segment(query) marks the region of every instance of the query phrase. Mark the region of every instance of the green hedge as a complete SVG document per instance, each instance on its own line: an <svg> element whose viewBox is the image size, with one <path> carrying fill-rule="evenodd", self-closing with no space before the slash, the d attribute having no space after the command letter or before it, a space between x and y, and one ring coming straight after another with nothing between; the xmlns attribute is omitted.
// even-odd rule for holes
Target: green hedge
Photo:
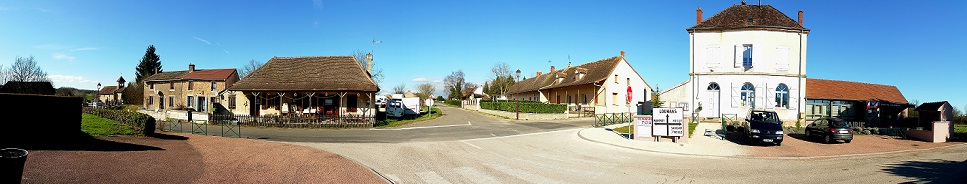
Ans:
<svg viewBox="0 0 967 184"><path fill-rule="evenodd" d="M86 113L102 117L108 119L113 120L119 123L130 127L140 134L145 135L150 135L155 132L156 120L149 115L137 112L125 110L101 109L89 108L85 108L83 113Z"/></svg>
<svg viewBox="0 0 967 184"><path fill-rule="evenodd" d="M525 113L563 113L567 110L567 106L564 104L548 104L540 102L526 101L520 101L519 104L519 111ZM499 102L481 102L479 106L483 109L496 110L511 112L516 112L515 110L517 107L517 102L509 101L501 101Z"/></svg>
<svg viewBox="0 0 967 184"><path fill-rule="evenodd" d="M446 100L445 99L444 104L457 107L461 107L461 105L462 101L460 100Z"/></svg>

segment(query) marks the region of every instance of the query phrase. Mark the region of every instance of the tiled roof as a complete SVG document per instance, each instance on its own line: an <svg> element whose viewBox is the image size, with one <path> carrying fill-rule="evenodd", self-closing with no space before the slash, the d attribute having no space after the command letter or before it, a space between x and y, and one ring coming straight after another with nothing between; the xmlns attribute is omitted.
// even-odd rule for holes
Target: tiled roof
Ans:
<svg viewBox="0 0 967 184"><path fill-rule="evenodd" d="M518 82L507 91L511 94L529 92L545 89L555 88L579 85L590 84L606 80L617 65L624 57L619 56L613 57L592 62L551 72L535 77L523 80ZM584 76L579 79L575 78L578 75L576 71L580 71L585 72ZM561 82L557 82L557 77L561 77L565 78Z"/></svg>
<svg viewBox="0 0 967 184"><path fill-rule="evenodd" d="M246 77L234 84L229 90L246 91L356 91L373 92L378 91L378 86L352 56L309 56L307 57L274 57Z"/></svg>
<svg viewBox="0 0 967 184"><path fill-rule="evenodd" d="M189 73L186 71L173 71L169 72L163 72L152 75L145 79L147 81L158 81L177 80L181 79L185 76Z"/></svg>
<svg viewBox="0 0 967 184"><path fill-rule="evenodd" d="M113 94L118 90L118 86L104 86L99 92L98 94L101 95L111 95Z"/></svg>
<svg viewBox="0 0 967 184"><path fill-rule="evenodd" d="M197 70L189 73L182 78L184 79L226 79L230 78L232 74L236 73L236 69L211 69L207 70Z"/></svg>
<svg viewBox="0 0 967 184"><path fill-rule="evenodd" d="M734 5L687 29L688 31L701 30L715 30L732 29L755 28L771 28L791 30L808 30L800 25L797 21L787 16L783 13L770 5ZM752 22L748 21L752 18Z"/></svg>
<svg viewBox="0 0 967 184"><path fill-rule="evenodd" d="M919 111L939 111L939 109L945 104L949 102L945 101L941 101L939 102L923 103L914 110Z"/></svg>
<svg viewBox="0 0 967 184"><path fill-rule="evenodd" d="M815 99L826 99L849 100L866 101L870 100L885 101L900 104L909 104L898 88L894 86L856 82L818 79L806 78L806 98Z"/></svg>

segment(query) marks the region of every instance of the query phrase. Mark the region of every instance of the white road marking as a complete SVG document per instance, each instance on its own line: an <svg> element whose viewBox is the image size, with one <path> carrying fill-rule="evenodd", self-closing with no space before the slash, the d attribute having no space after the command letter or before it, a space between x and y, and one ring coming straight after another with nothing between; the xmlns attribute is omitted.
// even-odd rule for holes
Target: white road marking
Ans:
<svg viewBox="0 0 967 184"><path fill-rule="evenodd" d="M425 171L427 172L424 172L414 173L426 183L451 183L445 179L441 176L432 171Z"/></svg>
<svg viewBox="0 0 967 184"><path fill-rule="evenodd" d="M387 178L392 181L397 183L401 182L401 180L397 175L393 174L385 174L387 175L383 175Z"/></svg>
<svg viewBox="0 0 967 184"><path fill-rule="evenodd" d="M473 144L466 142L462 140L460 142L464 143L465 144L469 145L475 148L483 150L482 149L482 148Z"/></svg>
<svg viewBox="0 0 967 184"><path fill-rule="evenodd" d="M411 127L405 128L387 129L382 129L372 128L369 130L404 130L417 129L436 128L448 127L461 126L470 126L469 121L468 124L450 125L429 126L423 127Z"/></svg>
<svg viewBox="0 0 967 184"><path fill-rule="evenodd" d="M508 166L497 164L484 164L491 168L526 181L529 181L535 183L562 183L564 182L554 180L546 177L528 172L521 169L513 168Z"/></svg>
<svg viewBox="0 0 967 184"><path fill-rule="evenodd" d="M495 178L480 171L471 167L459 167L453 169L455 172L470 180L475 183L486 184L491 184L500 183L500 181Z"/></svg>
<svg viewBox="0 0 967 184"><path fill-rule="evenodd" d="M486 140L504 138L508 138L522 136L536 135L552 133L557 133L559 132L572 131L576 129L568 129L566 130L561 130L546 132L541 132L524 134L520 134L507 136L497 137L478 138L472 139L467 139L462 141L471 141Z"/></svg>

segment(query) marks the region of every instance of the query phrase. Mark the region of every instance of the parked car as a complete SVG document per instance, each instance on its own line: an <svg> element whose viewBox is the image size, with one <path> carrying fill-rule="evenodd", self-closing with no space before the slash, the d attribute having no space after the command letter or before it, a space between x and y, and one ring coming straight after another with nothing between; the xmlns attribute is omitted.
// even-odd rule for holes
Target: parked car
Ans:
<svg viewBox="0 0 967 184"><path fill-rule="evenodd" d="M782 127L782 123L776 112L764 110L750 110L747 114L744 122L742 122L740 130L745 134L748 139L758 143L773 143L778 146L782 143L784 133Z"/></svg>
<svg viewBox="0 0 967 184"><path fill-rule="evenodd" d="M834 142L838 140L842 140L846 143L850 143L853 137L851 126L849 124L838 118L823 118L815 121L807 126L805 130L805 134L807 138L819 137L823 139L823 142L828 143Z"/></svg>

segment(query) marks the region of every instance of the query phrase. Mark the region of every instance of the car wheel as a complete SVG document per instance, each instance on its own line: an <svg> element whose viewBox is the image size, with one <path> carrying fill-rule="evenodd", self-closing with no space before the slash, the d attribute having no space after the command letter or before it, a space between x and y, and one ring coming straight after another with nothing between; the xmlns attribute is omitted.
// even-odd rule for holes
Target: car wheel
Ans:
<svg viewBox="0 0 967 184"><path fill-rule="evenodd" d="M824 138L824 142L828 144L832 142L832 141L829 135L825 135Z"/></svg>
<svg viewBox="0 0 967 184"><path fill-rule="evenodd" d="M846 139L848 140L844 140L846 144L847 143L850 143L851 141L851 139Z"/></svg>
<svg viewBox="0 0 967 184"><path fill-rule="evenodd" d="M781 143L776 143L776 146L781 146Z"/></svg>
<svg viewBox="0 0 967 184"><path fill-rule="evenodd" d="M807 139L812 137L811 136L811 135L810 131L806 130L808 131L805 131L805 135Z"/></svg>

